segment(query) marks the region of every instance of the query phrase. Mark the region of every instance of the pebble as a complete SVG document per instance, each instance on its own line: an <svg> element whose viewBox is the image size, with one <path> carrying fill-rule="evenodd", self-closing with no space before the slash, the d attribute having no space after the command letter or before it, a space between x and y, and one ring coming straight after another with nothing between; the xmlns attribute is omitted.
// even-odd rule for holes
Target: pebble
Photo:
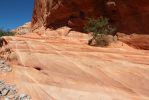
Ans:
<svg viewBox="0 0 149 100"><path fill-rule="evenodd" d="M18 94L16 88L15 89L16 86L15 85L11 85L7 84L2 80L0 80L0 100L3 98L3 100L31 100L31 97L29 95L25 94ZM0 60L0 72L11 72L12 70L12 68L7 64L5 60Z"/></svg>
<svg viewBox="0 0 149 100"><path fill-rule="evenodd" d="M5 82L1 80L0 81L0 86L4 84Z"/></svg>
<svg viewBox="0 0 149 100"><path fill-rule="evenodd" d="M5 60L0 60L0 64L4 64L5 62Z"/></svg>
<svg viewBox="0 0 149 100"><path fill-rule="evenodd" d="M4 100L11 100L7 97L4 97Z"/></svg>
<svg viewBox="0 0 149 100"><path fill-rule="evenodd" d="M6 96L10 90L9 89L8 87L4 87L1 91L1 95L0 93L1 96Z"/></svg>
<svg viewBox="0 0 149 100"><path fill-rule="evenodd" d="M13 85L9 85L3 84L1 85L0 86L0 96L13 95L17 93L17 92L14 86Z"/></svg>
<svg viewBox="0 0 149 100"><path fill-rule="evenodd" d="M31 99L29 95L25 94L21 94L17 96L16 96L14 100L30 100Z"/></svg>
<svg viewBox="0 0 149 100"><path fill-rule="evenodd" d="M8 64L7 65L5 60L0 60L0 71L3 72L11 72L12 70L12 69Z"/></svg>
<svg viewBox="0 0 149 100"><path fill-rule="evenodd" d="M1 100L1 98L4 98L4 100L31 100L30 96L26 94L18 94L16 89L15 86L16 85L9 85L4 82L5 81L0 80L0 99Z"/></svg>

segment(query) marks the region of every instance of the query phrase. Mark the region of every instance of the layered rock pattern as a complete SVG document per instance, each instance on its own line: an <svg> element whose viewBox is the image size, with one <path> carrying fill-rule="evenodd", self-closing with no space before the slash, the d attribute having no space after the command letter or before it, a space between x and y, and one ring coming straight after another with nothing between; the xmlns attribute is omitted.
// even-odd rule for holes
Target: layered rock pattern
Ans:
<svg viewBox="0 0 149 100"><path fill-rule="evenodd" d="M102 15L109 17L112 24L117 25L120 31L129 32L148 33L149 2L146 0L97 0L35 0L35 4L32 22L32 28L35 33L31 33L19 36L7 37L3 37L9 44L3 46L0 51L0 57L8 61L9 65L4 61L0 62L0 79L6 81L0 81L0 99L5 99L7 100L12 98L18 100L29 100L31 95L32 100L149 100L149 51L143 50L137 50L127 45L128 44L137 48L142 49L148 48L148 38L145 34L141 37L137 35L132 36L120 36L119 39L125 43L118 41L106 48L88 46L87 43L90 37L86 34L74 31L71 30L75 29L82 28L88 17L94 17L96 18ZM7 83L15 84L19 90L28 94L16 94L16 87L12 85L8 85ZM137 40L141 40L143 37L147 37L141 43L137 43ZM53 28L58 28L58 30L47 29L52 27ZM59 28L65 25L72 28L65 27Z"/></svg>
<svg viewBox="0 0 149 100"><path fill-rule="evenodd" d="M33 13L32 26L33 30L43 26L47 28L56 27L60 27L65 25L76 28L82 28L88 17L96 17L94 18L101 16L101 15L110 18L111 23L117 26L120 32L123 32L131 34L132 33L137 33L148 34L149 20L149 1L147 0L35 0L34 12Z"/></svg>
<svg viewBox="0 0 149 100"><path fill-rule="evenodd" d="M129 35L123 34L125 36L121 36L120 34L119 39L130 46L135 48L138 49L149 50L149 35L143 35L133 34Z"/></svg>
<svg viewBox="0 0 149 100"><path fill-rule="evenodd" d="M74 39L63 36L57 37L56 36L42 37L36 34L30 34L28 35L12 37L3 37L8 41L8 45L15 53L17 57L17 61L10 59L10 63L13 67L13 72L7 74L0 74L0 79L16 84L20 91L23 91L31 96L33 100L109 100L113 99L120 100L149 100L149 85L148 87L149 79L149 51L141 50L136 50L130 47L123 47L108 48L92 47L87 45L84 39L80 38Z"/></svg>

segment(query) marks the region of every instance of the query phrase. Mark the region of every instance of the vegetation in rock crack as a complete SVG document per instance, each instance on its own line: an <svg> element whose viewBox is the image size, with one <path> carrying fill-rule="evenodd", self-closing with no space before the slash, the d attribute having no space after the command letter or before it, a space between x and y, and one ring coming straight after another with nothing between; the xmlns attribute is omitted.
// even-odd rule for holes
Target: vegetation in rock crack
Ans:
<svg viewBox="0 0 149 100"><path fill-rule="evenodd" d="M6 30L0 29L0 37L5 36L11 36L15 35L15 33L8 30L4 31Z"/></svg>
<svg viewBox="0 0 149 100"><path fill-rule="evenodd" d="M92 32L92 37L88 42L89 45L92 45L103 46L101 47L109 45L108 37L106 36L110 35L114 35L115 34L117 29L111 25L109 23L109 19L105 17L101 17L97 19L91 18L89 18L88 23L85 25L84 30L87 32ZM95 42L94 44L92 43Z"/></svg>

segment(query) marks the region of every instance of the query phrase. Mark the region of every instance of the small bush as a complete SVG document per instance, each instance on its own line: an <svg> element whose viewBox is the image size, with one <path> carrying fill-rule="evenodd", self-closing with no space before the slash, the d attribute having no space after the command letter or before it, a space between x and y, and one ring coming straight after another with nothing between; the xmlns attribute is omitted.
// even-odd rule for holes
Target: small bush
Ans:
<svg viewBox="0 0 149 100"><path fill-rule="evenodd" d="M88 43L90 46L95 39L96 45L103 46L101 47L109 45L108 38L107 40L107 35L111 35L115 33L116 32L116 28L112 27L109 23L109 19L104 17L101 17L97 19L89 18L89 19L88 23L85 25L84 30L87 32L92 32L92 37L91 41L90 39Z"/></svg>
<svg viewBox="0 0 149 100"><path fill-rule="evenodd" d="M11 36L15 35L15 33L8 30L6 31L2 29L0 29L0 37L5 36Z"/></svg>

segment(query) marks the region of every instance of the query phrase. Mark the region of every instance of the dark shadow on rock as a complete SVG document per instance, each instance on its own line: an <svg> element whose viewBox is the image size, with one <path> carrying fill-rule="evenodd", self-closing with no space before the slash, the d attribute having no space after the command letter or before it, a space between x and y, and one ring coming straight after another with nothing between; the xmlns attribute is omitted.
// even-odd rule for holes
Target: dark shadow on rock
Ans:
<svg viewBox="0 0 149 100"><path fill-rule="evenodd" d="M4 38L0 38L0 47L1 47L8 44L8 43Z"/></svg>

